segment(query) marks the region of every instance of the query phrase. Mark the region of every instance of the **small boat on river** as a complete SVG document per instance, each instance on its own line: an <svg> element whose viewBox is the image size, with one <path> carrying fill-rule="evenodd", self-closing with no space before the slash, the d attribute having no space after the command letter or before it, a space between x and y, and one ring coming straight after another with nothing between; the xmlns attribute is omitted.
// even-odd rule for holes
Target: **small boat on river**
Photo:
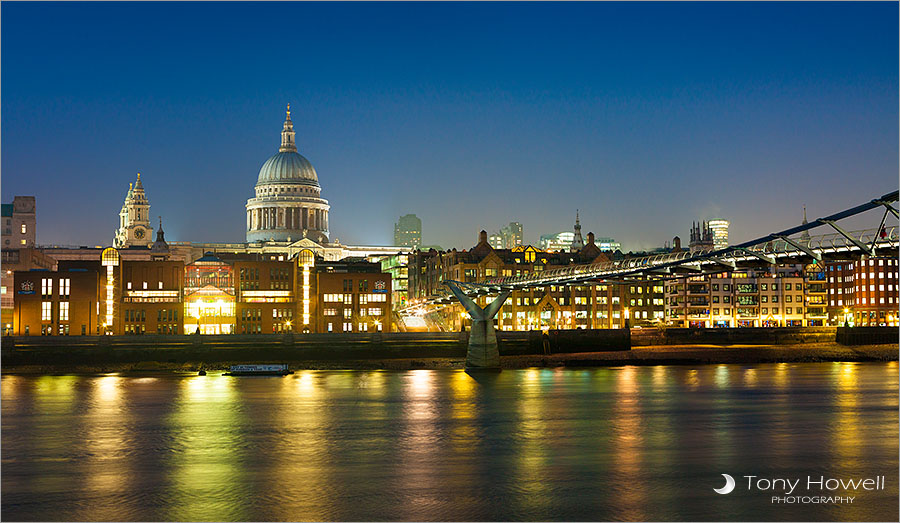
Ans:
<svg viewBox="0 0 900 523"><path fill-rule="evenodd" d="M290 371L287 364L250 364L248 365L234 365L230 366L230 371L223 375L230 376L282 376L294 373Z"/></svg>

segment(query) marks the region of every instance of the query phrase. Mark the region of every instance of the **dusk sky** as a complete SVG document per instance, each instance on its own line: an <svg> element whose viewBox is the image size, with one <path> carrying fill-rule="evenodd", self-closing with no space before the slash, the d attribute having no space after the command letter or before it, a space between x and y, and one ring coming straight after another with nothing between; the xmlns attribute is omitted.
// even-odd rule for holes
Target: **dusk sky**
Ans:
<svg viewBox="0 0 900 523"><path fill-rule="evenodd" d="M541 234L570 230L578 207L584 231L618 239L627 250L660 246L677 234L686 239L692 220L730 219L732 243L798 224L805 203L811 220L898 189L898 3L562 3L554 4L194 3L2 3L2 200L33 194L38 200L38 244L106 245L111 242L128 185L141 172L153 216L162 215L169 241L243 242L245 235L245 209L262 163L278 150L285 105L290 101L298 149L314 165L331 208L331 236L346 244L391 245L394 221L402 214L415 213L422 219L424 243L469 249L481 228L491 232L511 221L523 222L526 242L536 244Z"/></svg>

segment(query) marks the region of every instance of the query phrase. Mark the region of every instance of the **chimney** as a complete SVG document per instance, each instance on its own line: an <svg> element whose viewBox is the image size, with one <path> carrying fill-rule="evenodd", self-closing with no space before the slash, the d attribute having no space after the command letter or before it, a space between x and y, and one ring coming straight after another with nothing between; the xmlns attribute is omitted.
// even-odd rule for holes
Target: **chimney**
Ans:
<svg viewBox="0 0 900 523"><path fill-rule="evenodd" d="M487 233L485 230L481 230L479 234L479 242L477 243L487 243Z"/></svg>
<svg viewBox="0 0 900 523"><path fill-rule="evenodd" d="M673 247L672 252L681 252L681 242L680 237L676 236L673 239Z"/></svg>
<svg viewBox="0 0 900 523"><path fill-rule="evenodd" d="M591 245L594 244L595 238L594 233L590 232L589 232L587 236L587 244Z"/></svg>

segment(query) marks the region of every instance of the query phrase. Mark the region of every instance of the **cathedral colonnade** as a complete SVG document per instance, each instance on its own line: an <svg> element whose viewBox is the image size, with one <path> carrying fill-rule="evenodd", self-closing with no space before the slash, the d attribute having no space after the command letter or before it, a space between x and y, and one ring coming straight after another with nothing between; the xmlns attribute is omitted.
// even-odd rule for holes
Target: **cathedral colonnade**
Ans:
<svg viewBox="0 0 900 523"><path fill-rule="evenodd" d="M308 230L329 231L328 216L329 210L327 205L315 204L287 204L272 205L268 203L261 203L261 207L249 208L247 212L247 231L274 230Z"/></svg>

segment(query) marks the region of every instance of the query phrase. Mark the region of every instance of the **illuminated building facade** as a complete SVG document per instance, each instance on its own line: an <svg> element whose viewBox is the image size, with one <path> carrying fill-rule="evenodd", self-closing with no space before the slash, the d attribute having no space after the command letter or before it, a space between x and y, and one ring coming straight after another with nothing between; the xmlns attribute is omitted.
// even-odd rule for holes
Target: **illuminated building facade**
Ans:
<svg viewBox="0 0 900 523"><path fill-rule="evenodd" d="M497 316L497 329L504 330L571 329L623 328L628 320L629 326L650 326L662 320L664 290L661 281L647 280L616 284L599 283L591 285L569 286L549 285L543 288L513 291ZM409 279L409 298L411 304L446 289L442 282L447 280L474 282L492 278L526 275L573 264L596 263L610 260L596 245L594 235L589 232L585 246L578 252L549 252L528 246L511 249L495 249L490 244L486 233L482 230L479 243L468 251L418 251L410 256ZM459 304L454 303L431 314L428 318L442 330L457 331L468 325L469 319ZM475 301L483 307L490 298L481 297Z"/></svg>
<svg viewBox="0 0 900 523"><path fill-rule="evenodd" d="M826 262L824 272L827 279L827 307L829 324L834 325L867 326L882 325L897 326L900 322L898 318L898 307L900 307L900 289L898 289L898 259L894 257L864 257L859 260Z"/></svg>
<svg viewBox="0 0 900 523"><path fill-rule="evenodd" d="M129 189L119 215L119 227L116 231L112 246L118 249L134 246L149 246L153 241L153 229L150 224L150 218L149 214L150 204L142 184L140 172L134 184L129 184Z"/></svg>
<svg viewBox="0 0 900 523"><path fill-rule="evenodd" d="M545 251L550 252L568 251L575 237L575 233L570 231L565 231L554 234L544 235L540 235L540 248Z"/></svg>
<svg viewBox="0 0 900 523"><path fill-rule="evenodd" d="M315 274L321 312L318 316L317 332L385 332L390 330L391 306L391 274L382 273L380 265L363 261L344 260L340 262L324 263L318 266Z"/></svg>
<svg viewBox="0 0 900 523"><path fill-rule="evenodd" d="M308 238L318 243L329 242L328 216L330 208L328 201L320 197L321 189L316 171L308 160L298 153L289 104L281 136L281 145L278 152L267 160L260 169L253 198L248 199L246 206L246 242L264 242L268 241L287 242Z"/></svg>
<svg viewBox="0 0 900 523"><path fill-rule="evenodd" d="M14 309L17 294L14 279L14 273L18 271L28 271L34 269L55 270L57 262L33 247L23 248L3 249L0 253L0 267L2 267L2 287L0 287L0 305L2 312L2 334L6 335L12 333Z"/></svg>
<svg viewBox="0 0 900 523"><path fill-rule="evenodd" d="M489 236L488 240L491 246L496 249L512 249L523 245L523 225L518 222L511 222L506 226L502 227L499 232L494 233Z"/></svg>
<svg viewBox="0 0 900 523"><path fill-rule="evenodd" d="M74 269L69 271L54 271L42 270L18 271L14 273L15 305L13 315L13 332L17 335L97 335L103 333L103 327L100 322L101 308L98 298L102 291L102 284L99 277L100 272Z"/></svg>
<svg viewBox="0 0 900 523"><path fill-rule="evenodd" d="M252 334L338 332L387 332L391 331L392 275L381 271L381 264L364 261L325 262L308 249L288 260L282 255L208 253L190 263L169 259L127 259L117 249L107 248L95 254L95 258L60 261L57 270L13 271L13 286L16 290L11 330L14 335L86 335L111 334L140 335L162 334ZM340 322L327 306L339 293L341 302Z"/></svg>
<svg viewBox="0 0 900 523"><path fill-rule="evenodd" d="M788 265L765 271L741 271L714 275L688 276L668 280L665 285L665 319L667 324L674 327L695 327L700 328L723 327L778 327L806 325L806 285L802 265Z"/></svg>
<svg viewBox="0 0 900 523"><path fill-rule="evenodd" d="M730 224L729 221L722 219L715 219L707 222L709 230L711 231L714 249L721 249L728 246L728 229Z"/></svg>
<svg viewBox="0 0 900 523"><path fill-rule="evenodd" d="M208 253L184 267L184 330L186 334L230 334L234 332L235 320L235 306L234 267L220 259L212 253Z"/></svg>
<svg viewBox="0 0 900 523"><path fill-rule="evenodd" d="M392 305L394 309L404 308L408 303L408 268L410 255L405 253L400 253L395 255L381 258L380 260L382 272L390 274L392 282Z"/></svg>

